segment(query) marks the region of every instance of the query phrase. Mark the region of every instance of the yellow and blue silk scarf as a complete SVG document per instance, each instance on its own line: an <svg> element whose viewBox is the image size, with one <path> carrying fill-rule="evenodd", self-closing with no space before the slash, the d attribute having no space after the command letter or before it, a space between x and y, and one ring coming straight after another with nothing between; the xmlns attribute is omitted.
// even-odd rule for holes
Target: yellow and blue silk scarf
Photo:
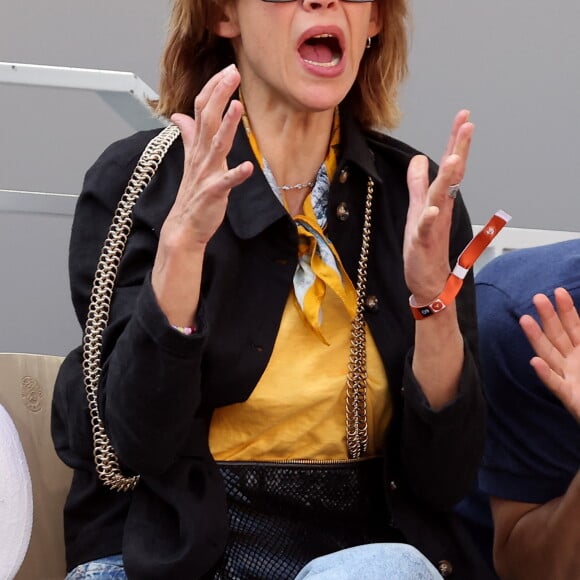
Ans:
<svg viewBox="0 0 580 580"><path fill-rule="evenodd" d="M335 247L325 234L327 219L328 197L330 185L336 171L337 163L336 150L340 140L340 125L338 111L334 115L333 126L327 155L316 176L315 184L305 200L301 214L293 216L299 236L298 253L298 265L293 278L294 296L305 321L325 343L321 330L323 316L322 305L325 294L328 288L338 296L352 320L356 312L356 291L342 264ZM261 154L257 141L251 129L248 119L244 115L243 122L251 147L272 190L281 203L287 207L283 194L272 173L265 158Z"/></svg>

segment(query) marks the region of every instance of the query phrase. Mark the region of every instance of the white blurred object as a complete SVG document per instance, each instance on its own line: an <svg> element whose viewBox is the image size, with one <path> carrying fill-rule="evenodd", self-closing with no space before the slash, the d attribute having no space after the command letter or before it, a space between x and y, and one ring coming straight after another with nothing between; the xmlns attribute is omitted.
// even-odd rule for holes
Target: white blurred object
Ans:
<svg viewBox="0 0 580 580"><path fill-rule="evenodd" d="M27 462L17 430L10 416L4 407L0 404L0 580L10 580L15 577L24 559L30 541L33 517L33 504L31 480Z"/></svg>
<svg viewBox="0 0 580 580"><path fill-rule="evenodd" d="M580 231L563 231L543 229L531 229L523 228L505 227L502 230L486 249L476 263L474 267L474 273L476 274L489 262L496 257L513 250L539 246L580 238ZM481 229L483 225L473 225L473 232L475 236Z"/></svg>
<svg viewBox="0 0 580 580"><path fill-rule="evenodd" d="M34 509L32 530L27 552L14 580L62 580L66 575L63 517L63 510L73 471L61 461L57 455L52 441L50 427L53 390L56 377L63 359L59 357L40 354L0 353L0 402L9 414L18 433L30 475ZM5 549L4 540L0 538L0 548ZM11 538L7 545L13 546ZM0 528L5 521L0 520Z"/></svg>

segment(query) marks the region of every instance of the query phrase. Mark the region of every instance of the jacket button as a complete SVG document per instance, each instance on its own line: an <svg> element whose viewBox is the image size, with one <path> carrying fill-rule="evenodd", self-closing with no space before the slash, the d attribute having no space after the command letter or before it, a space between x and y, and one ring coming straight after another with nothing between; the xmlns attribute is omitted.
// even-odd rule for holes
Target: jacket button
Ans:
<svg viewBox="0 0 580 580"><path fill-rule="evenodd" d="M377 297L373 295L370 295L366 297L365 302L365 306L367 311L374 312L378 311L379 305L379 301Z"/></svg>
<svg viewBox="0 0 580 580"><path fill-rule="evenodd" d="M437 565L438 570L441 575L441 576L445 578L450 576L453 572L453 567L451 563L447 560L440 560Z"/></svg>
<svg viewBox="0 0 580 580"><path fill-rule="evenodd" d="M395 481L393 480L389 482L389 489L392 493L393 492L397 491L397 485Z"/></svg>
<svg viewBox="0 0 580 580"><path fill-rule="evenodd" d="M349 177L349 172L348 168L344 168L340 171L339 176L339 182L343 184L346 183Z"/></svg>
<svg viewBox="0 0 580 580"><path fill-rule="evenodd" d="M346 202L342 202L340 203L339 203L336 210L336 214L337 218L341 221L345 221L349 218L350 212L348 205Z"/></svg>

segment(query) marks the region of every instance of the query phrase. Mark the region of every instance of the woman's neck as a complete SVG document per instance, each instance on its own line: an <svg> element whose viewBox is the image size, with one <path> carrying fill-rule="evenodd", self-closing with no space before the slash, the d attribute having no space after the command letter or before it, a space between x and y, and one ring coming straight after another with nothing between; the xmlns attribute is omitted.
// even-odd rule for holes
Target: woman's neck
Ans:
<svg viewBox="0 0 580 580"><path fill-rule="evenodd" d="M278 185L291 187L297 184L305 184L314 180L319 169L327 155L333 120L334 111L312 112L304 112L294 111L278 103L268 106L246 97L244 102L251 129L257 142L260 152L265 159ZM300 188L285 191L287 200L300 199L300 207L310 188Z"/></svg>

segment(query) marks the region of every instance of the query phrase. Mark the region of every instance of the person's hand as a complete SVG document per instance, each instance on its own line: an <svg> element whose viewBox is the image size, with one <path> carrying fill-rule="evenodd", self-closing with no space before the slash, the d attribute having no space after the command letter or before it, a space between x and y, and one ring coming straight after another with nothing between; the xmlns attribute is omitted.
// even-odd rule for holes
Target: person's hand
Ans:
<svg viewBox="0 0 580 580"><path fill-rule="evenodd" d="M230 65L212 77L196 98L194 119L184 114L173 114L171 120L180 128L184 149L184 172L175 202L165 221L162 231L165 240L170 239L170 244L205 245L213 235L223 220L230 190L247 179L253 171L253 164L249 160L229 169L225 159L232 146L236 130L243 113L242 103L234 99L228 104L240 81L240 74L234 65Z"/></svg>
<svg viewBox="0 0 580 580"><path fill-rule="evenodd" d="M184 167L182 179L173 205L162 227L151 278L152 287L159 306L171 325L178 327L195 327L200 294L202 268L206 245L223 221L231 189L246 180L253 171L253 164L248 160L230 169L227 164L227 156L232 147L235 134L243 113L241 101L231 99L240 82L240 74L232 64L212 77L197 96L194 105L194 118L181 114L173 114L171 120L180 128L184 150Z"/></svg>
<svg viewBox="0 0 580 580"><path fill-rule="evenodd" d="M529 341L537 356L533 357L530 362L541 381L556 395L575 418L580 422L580 318L569 293L563 288L558 288L554 291L556 310L548 297L543 294L537 294L533 299L541 324L537 323L530 315L525 315L520 318L520 325Z"/></svg>
<svg viewBox="0 0 580 580"><path fill-rule="evenodd" d="M405 280L410 291L415 297L417 304L427 304L438 296L443 289L450 272L449 255L449 239L454 199L448 194L450 186L459 184L464 177L473 131L473 124L469 122L469 111L462 110L455 116L450 136L436 179L429 185L428 159L421 155L416 156L410 161L407 178L410 200L405 230L403 255L404 261Z"/></svg>

